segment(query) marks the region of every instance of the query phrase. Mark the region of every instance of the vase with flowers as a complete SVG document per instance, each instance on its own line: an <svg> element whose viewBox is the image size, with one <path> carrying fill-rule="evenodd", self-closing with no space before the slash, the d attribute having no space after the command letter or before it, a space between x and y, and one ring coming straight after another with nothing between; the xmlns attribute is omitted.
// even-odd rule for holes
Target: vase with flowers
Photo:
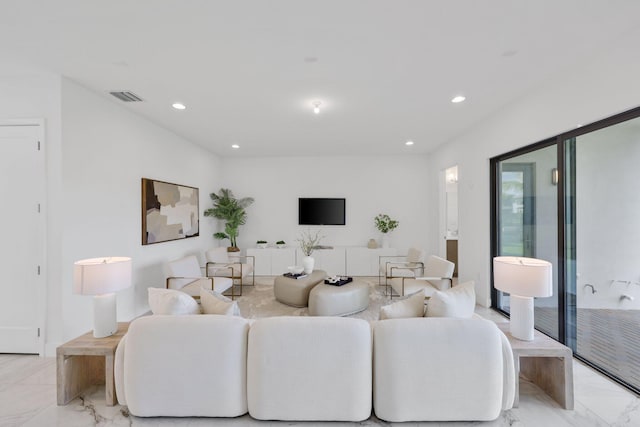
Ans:
<svg viewBox="0 0 640 427"><path fill-rule="evenodd" d="M315 261L311 255L316 247L324 236L322 236L318 230L314 234L309 230L305 230L307 231L302 232L300 236L297 240L300 246L301 250L305 256L302 260L302 263L305 273L308 274L312 273L314 267Z"/></svg>
<svg viewBox="0 0 640 427"><path fill-rule="evenodd" d="M389 248L388 233L392 231L399 226L399 221L391 219L389 215L385 214L378 214L374 219L375 225L378 230L382 233L382 248Z"/></svg>

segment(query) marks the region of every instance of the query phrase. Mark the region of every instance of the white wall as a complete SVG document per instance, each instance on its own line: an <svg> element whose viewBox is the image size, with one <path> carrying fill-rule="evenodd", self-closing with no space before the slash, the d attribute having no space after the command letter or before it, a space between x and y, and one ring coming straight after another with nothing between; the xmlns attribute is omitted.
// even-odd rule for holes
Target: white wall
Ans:
<svg viewBox="0 0 640 427"><path fill-rule="evenodd" d="M447 167L459 164L459 273L461 281L472 279L476 280L477 301L483 305L490 305L489 267L491 262L490 251L489 158L499 154L540 141L573 128L578 124L585 124L637 106L640 98L640 87L637 83L637 77L640 73L640 62L637 55L637 41L640 35L640 31L635 31L619 42L617 48L584 64L576 64L561 77L548 81L542 87L533 88L529 95L510 105L436 150L429 157L429 183L432 191L437 190L438 174ZM430 234L438 231L438 215L432 215L430 219ZM469 94L467 102L473 102L473 94Z"/></svg>
<svg viewBox="0 0 640 427"><path fill-rule="evenodd" d="M72 265L75 260L103 256L131 256L133 260L133 287L118 293L118 320L127 320L148 310L146 288L151 287L164 287L166 261L191 253L199 253L217 244L212 238L213 225L200 214L200 237L145 246L141 246L141 178L146 177L200 188L200 212L205 208L209 193L220 186L220 160L213 154L123 108L114 101L107 100L64 78L62 84L62 157L63 205L62 281L51 284L51 288L62 295L63 317L62 332L51 336L51 340L66 340L92 328L92 298L72 294Z"/></svg>
<svg viewBox="0 0 640 427"><path fill-rule="evenodd" d="M399 227L390 234L390 246L404 251L412 245L427 246L431 237L427 230L427 210L438 208L430 199L426 186L427 172L425 156L351 157L330 157L282 158L237 158L225 160L223 164L223 185L232 190L237 197L255 197L255 203L249 207L247 224L241 227L238 242L241 248L255 247L256 241L262 238L272 244L281 239L294 246L300 232L308 227L298 225L298 197L333 197L346 199L346 226L309 227L314 230L319 228L326 237L320 244L340 246L365 246L370 238L380 239L380 234L375 228L373 218L380 213L386 213L400 222Z"/></svg>

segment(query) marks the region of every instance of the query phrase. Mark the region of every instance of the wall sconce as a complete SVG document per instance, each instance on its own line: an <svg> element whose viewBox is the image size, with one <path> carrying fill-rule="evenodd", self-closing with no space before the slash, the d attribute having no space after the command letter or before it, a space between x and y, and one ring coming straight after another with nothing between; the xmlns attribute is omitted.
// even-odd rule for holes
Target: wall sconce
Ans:
<svg viewBox="0 0 640 427"><path fill-rule="evenodd" d="M552 185L557 185L559 181L559 172L557 168L553 168L551 172L551 181Z"/></svg>

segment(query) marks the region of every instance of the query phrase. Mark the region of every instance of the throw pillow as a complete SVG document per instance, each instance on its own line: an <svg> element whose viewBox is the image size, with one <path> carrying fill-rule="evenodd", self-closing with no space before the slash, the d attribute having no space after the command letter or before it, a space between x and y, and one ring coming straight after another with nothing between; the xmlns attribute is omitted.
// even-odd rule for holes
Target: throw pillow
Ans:
<svg viewBox="0 0 640 427"><path fill-rule="evenodd" d="M427 304L426 317L445 317L468 318L473 317L476 302L474 281L470 281L458 285L450 289L443 291L435 291L431 297Z"/></svg>
<svg viewBox="0 0 640 427"><path fill-rule="evenodd" d="M149 305L153 314L174 315L200 314L200 308L197 302L189 295L183 292L175 290L150 287L148 290L148 299Z"/></svg>
<svg viewBox="0 0 640 427"><path fill-rule="evenodd" d="M423 317L424 313L424 291L421 290L400 301L381 307L380 312L380 320L399 318Z"/></svg>
<svg viewBox="0 0 640 427"><path fill-rule="evenodd" d="M202 309L204 314L218 314L232 316L241 316L237 302L232 300L221 294L212 290L201 288L200 293L200 300Z"/></svg>

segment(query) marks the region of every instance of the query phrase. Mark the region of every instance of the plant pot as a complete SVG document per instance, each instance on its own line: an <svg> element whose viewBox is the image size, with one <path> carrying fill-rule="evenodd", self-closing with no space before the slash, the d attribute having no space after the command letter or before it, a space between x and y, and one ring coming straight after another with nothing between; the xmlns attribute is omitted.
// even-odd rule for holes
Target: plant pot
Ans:
<svg viewBox="0 0 640 427"><path fill-rule="evenodd" d="M279 248L283 248L287 245L285 244L276 244L276 247Z"/></svg>
<svg viewBox="0 0 640 427"><path fill-rule="evenodd" d="M389 236L385 233L383 233L382 236L382 248L389 248Z"/></svg>
<svg viewBox="0 0 640 427"><path fill-rule="evenodd" d="M231 247L227 247L227 252L240 252L240 249L238 247L234 246L229 246Z"/></svg>
<svg viewBox="0 0 640 427"><path fill-rule="evenodd" d="M257 243L257 248L262 249L268 248L267 247L268 243Z"/></svg>
<svg viewBox="0 0 640 427"><path fill-rule="evenodd" d="M304 269L304 273L309 274L311 274L313 270L315 262L314 258L310 256L304 256L302 260L302 265Z"/></svg>

